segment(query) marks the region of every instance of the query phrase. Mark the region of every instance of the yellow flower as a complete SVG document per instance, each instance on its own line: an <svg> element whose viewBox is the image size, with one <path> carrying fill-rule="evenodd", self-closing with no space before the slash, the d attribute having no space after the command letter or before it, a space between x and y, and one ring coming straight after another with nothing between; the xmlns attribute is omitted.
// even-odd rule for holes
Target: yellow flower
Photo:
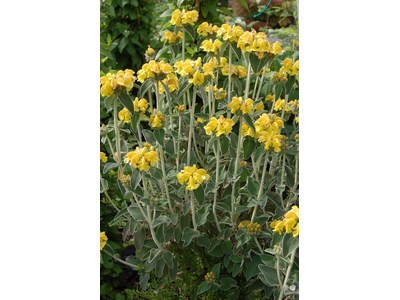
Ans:
<svg viewBox="0 0 400 300"><path fill-rule="evenodd" d="M242 123L242 130L241 134L243 138L244 137L248 135L252 137L254 137L254 134L251 128L244 123Z"/></svg>
<svg viewBox="0 0 400 300"><path fill-rule="evenodd" d="M196 86L202 85L204 82L204 75L198 71L197 70L195 74L194 74L192 79L189 79L189 82Z"/></svg>
<svg viewBox="0 0 400 300"><path fill-rule="evenodd" d="M129 123L130 121L130 119L131 115L129 111L124 107L120 112L119 110L118 116L121 121L125 123Z"/></svg>
<svg viewBox="0 0 400 300"><path fill-rule="evenodd" d="M149 125L153 128L157 128L162 126L165 121L165 119L162 114L161 111L157 111L155 108L153 111L153 113L150 117L149 121Z"/></svg>
<svg viewBox="0 0 400 300"><path fill-rule="evenodd" d="M296 220L294 219L286 219L284 222L285 229L287 233L291 233L294 228L296 224Z"/></svg>
<svg viewBox="0 0 400 300"><path fill-rule="evenodd" d="M106 160L109 158L107 158L105 153L101 152L100 153L100 160L104 162L104 163L108 161Z"/></svg>
<svg viewBox="0 0 400 300"><path fill-rule="evenodd" d="M196 164L191 167L187 166L179 173L177 175L178 182L181 184L186 183L186 189L189 190L193 190L198 188L201 183L205 180L209 180L210 176L206 172L206 170L202 169L197 169L197 168Z"/></svg>
<svg viewBox="0 0 400 300"><path fill-rule="evenodd" d="M148 45L148 49L146 50L146 54L150 56L151 56L155 54L155 50L153 49Z"/></svg>
<svg viewBox="0 0 400 300"><path fill-rule="evenodd" d="M284 228L284 224L280 219L279 221L275 221L270 224L270 227L274 229L273 232L279 232L280 235L283 232Z"/></svg>
<svg viewBox="0 0 400 300"><path fill-rule="evenodd" d="M261 229L261 225L256 222L257 223L249 223L247 226L247 232L251 234L252 235L256 235L260 233Z"/></svg>
<svg viewBox="0 0 400 300"><path fill-rule="evenodd" d="M274 95L267 95L265 100L267 101L271 101L271 103L274 99Z"/></svg>
<svg viewBox="0 0 400 300"><path fill-rule="evenodd" d="M299 223L297 223L297 224L293 229L293 237L299 236Z"/></svg>
<svg viewBox="0 0 400 300"><path fill-rule="evenodd" d="M253 106L254 101L249 98L247 100L243 102L241 106L241 110L243 114L250 114L252 112Z"/></svg>
<svg viewBox="0 0 400 300"><path fill-rule="evenodd" d="M263 102L261 102L255 107L255 111L260 111L264 110L264 106Z"/></svg>
<svg viewBox="0 0 400 300"><path fill-rule="evenodd" d="M181 11L178 9L177 9L172 13L171 17L171 21L169 22L173 25L175 25L179 27L182 27L181 16Z"/></svg>
<svg viewBox="0 0 400 300"><path fill-rule="evenodd" d="M106 235L105 236L105 232L100 232L100 250L102 250L106 244L108 239Z"/></svg>
<svg viewBox="0 0 400 300"><path fill-rule="evenodd" d="M241 221L239 224L238 228L243 228L247 227L248 224L250 224L250 221L246 220L245 221Z"/></svg>
<svg viewBox="0 0 400 300"><path fill-rule="evenodd" d="M232 101L228 106L228 108L230 108L232 113L234 113L238 110L240 109L240 102L242 101L242 97L234 97L233 96Z"/></svg>
<svg viewBox="0 0 400 300"><path fill-rule="evenodd" d="M145 171L145 172L149 170L150 168L149 164L148 163L145 158L146 157L142 157L139 161L137 165L138 166L137 168L141 171Z"/></svg>
<svg viewBox="0 0 400 300"><path fill-rule="evenodd" d="M135 151L131 151L126 154L124 162L126 163L129 162L132 167L133 168L145 171L148 171L150 168L150 164L151 166L155 165L157 160L159 160L158 155L154 150L154 149L151 145L150 147L150 151L147 151L147 147L145 145L145 147L141 149L138 146ZM145 144L148 146L147 142Z"/></svg>

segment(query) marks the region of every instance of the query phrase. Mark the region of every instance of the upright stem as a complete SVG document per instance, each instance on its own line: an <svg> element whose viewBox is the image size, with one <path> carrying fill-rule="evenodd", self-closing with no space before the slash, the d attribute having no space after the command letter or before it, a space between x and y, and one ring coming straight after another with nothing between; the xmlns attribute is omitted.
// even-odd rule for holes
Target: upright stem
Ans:
<svg viewBox="0 0 400 300"><path fill-rule="evenodd" d="M117 155L117 159L118 163L122 163L121 153L120 140L120 133L118 125L118 116L117 118L118 112L118 100L116 95L114 93L114 127L116 135L116 143ZM119 171L118 178L122 178L123 172L121 164L118 168Z"/></svg>
<svg viewBox="0 0 400 300"><path fill-rule="evenodd" d="M260 245L258 241L256 236L253 236L256 243L259 249L261 254L263 254L264 253L261 246Z"/></svg>
<svg viewBox="0 0 400 300"><path fill-rule="evenodd" d="M284 123L284 116L286 108L286 103L288 102L289 94L285 94L285 99L283 105L281 117L281 118ZM284 125L283 126L284 128Z"/></svg>
<svg viewBox="0 0 400 300"><path fill-rule="evenodd" d="M159 84L157 80L155 84L156 88L156 100L157 110L162 110L160 109L159 96Z"/></svg>
<svg viewBox="0 0 400 300"><path fill-rule="evenodd" d="M117 158L115 156L114 149L112 145L111 141L107 134L106 133L106 138L108 142L110 149L112 153L112 155L115 161L117 161Z"/></svg>
<svg viewBox="0 0 400 300"><path fill-rule="evenodd" d="M194 113L196 101L196 98L197 86L194 86L193 97L192 105L190 109L191 109L190 114L190 127L188 140L187 159L187 166L191 165L190 164L191 145L193 132L194 124Z"/></svg>
<svg viewBox="0 0 400 300"><path fill-rule="evenodd" d="M244 100L247 100L248 99L249 91L250 82L251 74L251 69L250 58L249 61L247 68L247 73L248 71L247 75L246 84L245 95Z"/></svg>
<svg viewBox="0 0 400 300"><path fill-rule="evenodd" d="M259 96L261 91L263 82L265 75L267 67L265 65L263 72L260 82L259 88L257 94L256 98L252 100L256 101L254 100L258 99Z"/></svg>
<svg viewBox="0 0 400 300"><path fill-rule="evenodd" d="M259 75L257 75L256 78L256 80L253 92L253 96L252 97L255 102L256 98L254 98L256 90L257 90L257 84L259 79Z"/></svg>
<svg viewBox="0 0 400 300"><path fill-rule="evenodd" d="M242 136L241 134L242 130L243 116L240 116L239 123L240 121L239 127L238 142L236 155L235 166L234 171L233 180L235 180L232 187L231 202L231 218L234 229L235 227L235 223L234 218L235 208L234 203L235 205L235 188L237 180L236 175L237 177L237 171L239 162L240 152L241 150Z"/></svg>
<svg viewBox="0 0 400 300"><path fill-rule="evenodd" d="M179 165L180 143L181 127L181 122L182 118L180 114L179 116L179 125L178 132L177 149L177 155L176 162L177 170L179 173Z"/></svg>
<svg viewBox="0 0 400 300"><path fill-rule="evenodd" d="M276 256L277 260L277 275L279 283L281 289L281 293L283 291L283 287L282 282L280 276L280 271L279 267L280 261L280 256Z"/></svg>
<svg viewBox="0 0 400 300"><path fill-rule="evenodd" d="M295 248L292 252L291 256L291 260L290 263L286 272L285 279L283 285L284 286L286 285L292 268L294 262L295 256L295 255L297 248ZM281 289L280 294L278 300L281 300L283 296L284 292L284 289Z"/></svg>
<svg viewBox="0 0 400 300"><path fill-rule="evenodd" d="M266 154L264 162L264 164L262 176L260 184L259 193L258 191L257 201L260 199L263 189L263 185L264 183L267 166L269 155L269 151L267 151ZM256 204L254 208L251 220L252 223L255 217L258 206L257 202Z"/></svg>
<svg viewBox="0 0 400 300"><path fill-rule="evenodd" d="M148 95L150 107L150 110L153 111L152 97L152 93L151 92L152 88L151 87L148 91Z"/></svg>
<svg viewBox="0 0 400 300"><path fill-rule="evenodd" d="M283 156L283 162L281 174L281 185L283 185L284 176L285 168L285 163L286 153L284 153ZM285 208L283 198L283 191L281 195L282 206L283 210Z"/></svg>
<svg viewBox="0 0 400 300"><path fill-rule="evenodd" d="M194 199L194 195L193 190L190 191L191 199L190 198L191 203L192 219L195 232L197 230L197 226L195 218L195 214Z"/></svg>
<svg viewBox="0 0 400 300"><path fill-rule="evenodd" d="M231 101L231 82L232 64L232 46L229 42L228 46L229 48L229 66L228 83L228 103L232 102ZM227 114L227 118L230 118L231 116L231 111L228 111Z"/></svg>
<svg viewBox="0 0 400 300"><path fill-rule="evenodd" d="M221 139L217 138L217 142L216 157L216 186L214 187L218 187L219 186L218 181L219 183L219 169L220 151L220 140ZM220 226L218 220L216 212L217 194L218 194L216 190L214 194L213 212L215 219L216 224L219 232L221 232Z"/></svg>
<svg viewBox="0 0 400 300"><path fill-rule="evenodd" d="M182 40L182 60L184 63L185 59L185 29L182 25L182 33L183 31Z"/></svg>
<svg viewBox="0 0 400 300"><path fill-rule="evenodd" d="M143 148L142 143L142 136L140 128L140 123L142 116L141 116L138 121L137 126L139 141L139 147L142 148Z"/></svg>
<svg viewBox="0 0 400 300"><path fill-rule="evenodd" d="M170 199L168 186L166 178L166 174L164 162L164 151L162 145L159 145L159 149L160 155L162 157L160 157L163 175L163 179L165 187L168 203L170 210L173 215L174 212L171 203Z"/></svg>

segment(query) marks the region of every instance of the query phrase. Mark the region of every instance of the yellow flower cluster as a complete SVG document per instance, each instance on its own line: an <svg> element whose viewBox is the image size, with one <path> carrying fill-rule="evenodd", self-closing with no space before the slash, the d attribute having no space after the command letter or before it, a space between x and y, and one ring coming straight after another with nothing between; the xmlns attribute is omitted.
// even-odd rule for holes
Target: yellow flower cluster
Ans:
<svg viewBox="0 0 400 300"><path fill-rule="evenodd" d="M284 219L282 220L273 221L270 225L270 227L274 229L273 231L275 232L279 232L280 235L284 230L288 233L292 233L294 238L295 237L299 235L299 209L297 206L293 206L291 211L287 212L284 217Z"/></svg>
<svg viewBox="0 0 400 300"><path fill-rule="evenodd" d="M205 64L203 70L204 74L200 72L200 68L202 67L201 57L200 56L197 60L193 61L189 59L187 59L183 62L184 61L179 61L174 64L176 68L176 72L182 76L194 76L191 78L189 78L189 82L196 86L201 85L204 83L204 78L210 76L214 78L212 64Z"/></svg>
<svg viewBox="0 0 400 300"><path fill-rule="evenodd" d="M134 106L135 113L141 111L143 117L145 114L147 110L148 107L147 100L143 98L139 100L137 96L133 102Z"/></svg>
<svg viewBox="0 0 400 300"><path fill-rule="evenodd" d="M213 88L213 92L215 96L219 93L222 92L219 96L214 99L219 100L224 99L224 98L226 95L226 91L222 88L218 89L217 86L214 85ZM209 87L207 85L206 89L207 93L209 91Z"/></svg>
<svg viewBox="0 0 400 300"><path fill-rule="evenodd" d="M281 140L284 136L275 131L269 128L269 130L264 130L266 131L261 132L261 135L258 140L260 142L264 142L264 147L267 151L271 147L273 147L275 152L280 152L282 144L281 145Z"/></svg>
<svg viewBox="0 0 400 300"><path fill-rule="evenodd" d="M237 78L242 78L246 77L247 73L246 68L242 66L237 66L231 65L232 75L235 75L239 77ZM224 76L229 76L229 64L225 64L221 71Z"/></svg>
<svg viewBox="0 0 400 300"><path fill-rule="evenodd" d="M169 64L164 62L165 61L157 62L153 60L152 60L148 63L144 64L137 74L138 76L138 81L142 83L148 78L161 77L160 79L164 79L167 75L174 72L174 71L173 67Z"/></svg>
<svg viewBox="0 0 400 300"><path fill-rule="evenodd" d="M251 32L247 31L240 36L238 40L237 47L240 47L243 52L255 52L258 56L260 60L265 53L276 56L282 53L282 49L279 41L276 42L271 46L267 39L266 33L262 32L257 32L253 29L251 29Z"/></svg>
<svg viewBox="0 0 400 300"><path fill-rule="evenodd" d="M159 198L155 198L155 200L152 196L150 199L150 204L153 206L157 206L158 202L159 202Z"/></svg>
<svg viewBox="0 0 400 300"><path fill-rule="evenodd" d="M295 40L293 40L293 47L295 51L299 51L299 41Z"/></svg>
<svg viewBox="0 0 400 300"><path fill-rule="evenodd" d="M167 30L164 34L162 38L162 40L168 40L169 43L172 44L179 42L182 39L183 33L184 32L180 31L176 34L172 32Z"/></svg>
<svg viewBox="0 0 400 300"><path fill-rule="evenodd" d="M130 175L122 175L124 176L120 179L122 183L127 184L131 183L130 182L130 178L131 180Z"/></svg>
<svg viewBox="0 0 400 300"><path fill-rule="evenodd" d="M255 107L255 111L260 111L264 110L264 103L262 101Z"/></svg>
<svg viewBox="0 0 400 300"><path fill-rule="evenodd" d="M141 149L142 148L136 147L136 151L131 151L126 154L124 162L129 164L135 169L139 169L141 172L142 170L146 172L150 169L150 166L154 166L155 165L157 160L159 160L158 155L154 150L154 147L150 146L149 152L146 146Z"/></svg>
<svg viewBox="0 0 400 300"><path fill-rule="evenodd" d="M197 189L204 180L209 180L210 176L205 172L207 171L201 168L199 170L196 165L191 166L193 167L186 166L181 172L177 174L177 178L180 184L186 183L186 189L189 190L193 190Z"/></svg>
<svg viewBox="0 0 400 300"><path fill-rule="evenodd" d="M213 65L215 69L220 69L227 65L228 63L228 59L226 57L222 57L221 55L220 59L220 63L218 63L218 61L216 57L212 57L211 62Z"/></svg>
<svg viewBox="0 0 400 300"><path fill-rule="evenodd" d="M167 85L170 92L172 92L179 89L179 81L175 74L173 73L169 73L167 76L162 82ZM159 92L160 94L164 94L165 91L163 86L160 81L159 84Z"/></svg>
<svg viewBox="0 0 400 300"><path fill-rule="evenodd" d="M104 163L108 161L106 160L109 158L107 158L105 153L104 152L100 152L100 160L104 162Z"/></svg>
<svg viewBox="0 0 400 300"><path fill-rule="evenodd" d="M105 236L105 232L100 232L100 250L102 250L106 244L108 239L106 235Z"/></svg>
<svg viewBox="0 0 400 300"><path fill-rule="evenodd" d="M234 97L233 96L232 101L228 106L228 108L230 108L232 113L234 113L240 109L243 115L251 113L253 109L253 105L254 101L252 99L248 98L247 100L243 101L242 97Z"/></svg>
<svg viewBox="0 0 400 300"><path fill-rule="evenodd" d="M276 72L275 72L272 78L272 80L275 85L282 86L286 84L288 80L287 77L286 73Z"/></svg>
<svg viewBox="0 0 400 300"><path fill-rule="evenodd" d="M282 66L280 70L279 69L279 73L286 73L291 76L298 75L299 75L299 60L292 64L292 60L293 59L287 58L283 61L282 62Z"/></svg>
<svg viewBox="0 0 400 300"><path fill-rule="evenodd" d="M216 132L216 136L218 137L223 134L228 135L231 131L234 124L234 121L231 119L225 119L223 115L220 115L218 119L214 118L216 117L211 117L208 123L204 128L205 130L207 135L210 135L214 132Z"/></svg>
<svg viewBox="0 0 400 300"><path fill-rule="evenodd" d="M296 134L295 137L295 139L298 143L299 141L299 134Z"/></svg>
<svg viewBox="0 0 400 300"><path fill-rule="evenodd" d="M129 111L124 107L120 112L119 110L118 116L120 120L121 121L125 123L129 123L130 121L130 119L131 115Z"/></svg>
<svg viewBox="0 0 400 300"><path fill-rule="evenodd" d="M257 223L249 223L247 226L247 232L251 234L252 235L256 235L260 233L261 229L261 225L256 222Z"/></svg>
<svg viewBox="0 0 400 300"><path fill-rule="evenodd" d="M166 121L166 120L162 114L162 112L161 111L157 111L157 109L155 109L154 108L153 113L150 117L149 122L148 124L153 128L163 127L162 126L164 121L165 123Z"/></svg>
<svg viewBox="0 0 400 300"><path fill-rule="evenodd" d="M270 101L273 102L274 100L275 94L271 94L273 95L267 95L265 99L266 101Z"/></svg>
<svg viewBox="0 0 400 300"><path fill-rule="evenodd" d="M179 112L184 112L185 110L185 105L181 105L179 106L175 106L176 111Z"/></svg>
<svg viewBox="0 0 400 300"><path fill-rule="evenodd" d="M220 37L222 36L224 41L228 40L229 42L234 43L232 42L237 42L240 37L243 33L244 32L242 27L233 25L235 26L232 27L227 24L223 24L219 30L217 32L217 36Z"/></svg>
<svg viewBox="0 0 400 300"><path fill-rule="evenodd" d="M279 98L275 103L275 105L274 110L277 111L281 111L283 108L284 102L285 101ZM290 111L287 104L286 104L285 108L285 112L289 112Z"/></svg>
<svg viewBox="0 0 400 300"><path fill-rule="evenodd" d="M147 56L153 56L155 54L155 50L154 49L149 46L151 45L148 45L148 48L145 53L146 53Z"/></svg>
<svg viewBox="0 0 400 300"><path fill-rule="evenodd" d="M281 118L276 116L275 114L272 114L272 120L268 115L264 113L258 118L254 124L256 129L256 133L255 138L258 138L258 142L264 142L265 148L267 151L271 147L273 147L275 152L281 152L281 140L284 136L279 133L279 128L283 126L283 122ZM249 130L244 134L248 135L253 136ZM243 130L242 133L243 136Z"/></svg>
<svg viewBox="0 0 400 300"><path fill-rule="evenodd" d="M263 74L264 70L264 68L266 73L271 71L270 70L270 69L266 67L265 67L263 68L262 69L259 73L256 73L261 76Z"/></svg>
<svg viewBox="0 0 400 300"><path fill-rule="evenodd" d="M129 69L124 70L126 71L119 70L116 74L107 73L107 75L100 77L101 89L100 91L102 96L105 97L111 96L117 89L120 89L127 92L131 90L136 79L136 78L133 74L135 72Z"/></svg>
<svg viewBox="0 0 400 300"><path fill-rule="evenodd" d="M243 167L248 167L249 166L248 162L244 161L240 161L240 165Z"/></svg>
<svg viewBox="0 0 400 300"><path fill-rule="evenodd" d="M215 279L215 274L214 276L213 272L210 272L208 273L204 276L207 282L210 283Z"/></svg>
<svg viewBox="0 0 400 300"><path fill-rule="evenodd" d="M197 29L197 33L202 36L206 36L210 35L215 34L218 32L219 28L217 25L212 26L212 24L208 24L207 22L203 22L202 25L201 23Z"/></svg>
<svg viewBox="0 0 400 300"><path fill-rule="evenodd" d="M217 39L213 42L211 38L210 40L205 40L203 41L201 46L199 47L204 50L202 51L208 52L212 52L216 55L218 54L220 47L222 44L222 42L221 41Z"/></svg>
<svg viewBox="0 0 400 300"><path fill-rule="evenodd" d="M178 8L172 14L170 23L179 27L181 27L184 25L189 24L193 26L194 24L198 19L199 14L198 11L194 10L186 12L185 12L184 8L181 12Z"/></svg>

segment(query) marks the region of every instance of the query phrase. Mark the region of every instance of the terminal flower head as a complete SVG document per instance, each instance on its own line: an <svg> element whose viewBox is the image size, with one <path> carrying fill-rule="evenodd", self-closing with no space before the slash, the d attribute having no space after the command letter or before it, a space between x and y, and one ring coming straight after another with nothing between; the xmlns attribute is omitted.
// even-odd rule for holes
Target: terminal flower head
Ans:
<svg viewBox="0 0 400 300"><path fill-rule="evenodd" d="M203 181L208 180L209 180L210 176L206 172L206 170L202 169L198 169L196 165L194 165L191 167L187 166L179 173L177 175L178 182L183 185L185 182L186 186L186 190L193 190L198 188Z"/></svg>

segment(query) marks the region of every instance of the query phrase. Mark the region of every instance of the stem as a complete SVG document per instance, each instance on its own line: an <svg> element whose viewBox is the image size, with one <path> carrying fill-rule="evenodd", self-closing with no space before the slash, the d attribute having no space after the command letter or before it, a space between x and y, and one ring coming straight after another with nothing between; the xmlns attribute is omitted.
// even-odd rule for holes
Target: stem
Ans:
<svg viewBox="0 0 400 300"><path fill-rule="evenodd" d="M136 202L137 205L141 211L141 212L145 218L149 225L151 222L149 221L151 221L145 213L139 201L136 196L134 198ZM133 202L132 200L132 196L131 198L130 196L131 202Z"/></svg>
<svg viewBox="0 0 400 300"><path fill-rule="evenodd" d="M233 180L235 180L232 187L231 202L231 218L234 229L235 227L234 216L235 208L234 203L235 205L235 187L237 180L236 175L237 177L237 172L239 161L241 146L242 140L242 136L241 134L242 130L243 116L240 116L239 122L240 122L239 128L238 141L236 156L235 165L234 171Z"/></svg>
<svg viewBox="0 0 400 300"><path fill-rule="evenodd" d="M143 148L142 143L142 135L140 129L140 121L141 117L140 117L137 124L138 133L139 141L139 147L142 148Z"/></svg>
<svg viewBox="0 0 400 300"><path fill-rule="evenodd" d="M244 100L247 100L248 98L250 82L251 73L251 69L250 58L249 61L247 69L248 73L247 74L246 84L245 95Z"/></svg>
<svg viewBox="0 0 400 300"><path fill-rule="evenodd" d="M252 97L255 102L255 98L254 98L256 90L257 90L257 85L259 78L258 74L256 77L256 80L253 92L253 96Z"/></svg>
<svg viewBox="0 0 400 300"><path fill-rule="evenodd" d="M194 86L193 96L193 100L190 115L190 127L188 141L187 160L187 166L191 165L190 164L190 160L191 148L192 137L194 125L194 113L196 101L196 98L197 86Z"/></svg>
<svg viewBox="0 0 400 300"><path fill-rule="evenodd" d="M286 103L288 102L289 94L285 94L285 99L283 105L281 117L281 118L284 123L284 116L286 108ZM284 128L284 124L282 127Z"/></svg>
<svg viewBox="0 0 400 300"><path fill-rule="evenodd" d="M192 189L191 192L191 200L190 198L191 203L192 219L195 232L197 230L197 226L195 218L195 214L194 201L194 194Z"/></svg>
<svg viewBox="0 0 400 300"><path fill-rule="evenodd" d="M183 25L182 28L182 33L183 31L182 40L182 60L184 63L185 59L185 29Z"/></svg>
<svg viewBox="0 0 400 300"><path fill-rule="evenodd" d="M279 283L281 290L281 294L283 291L283 287L280 276L280 271L279 266L280 260L280 256L276 256L277 258L277 275Z"/></svg>
<svg viewBox="0 0 400 300"><path fill-rule="evenodd" d="M103 192L106 196L107 198L116 210L119 212L120 210L114 203L108 194L106 190L103 191ZM105 187L105 185L100 171L100 180L103 187L104 189Z"/></svg>
<svg viewBox="0 0 400 300"><path fill-rule="evenodd" d="M106 133L106 138L108 142L110 149L112 153L112 155L115 161L117 161L117 158L115 156L114 150L110 139L109 138L107 134Z"/></svg>
<svg viewBox="0 0 400 300"><path fill-rule="evenodd" d="M117 157L118 163L122 163L121 155L120 140L120 133L118 125L118 117L117 119L118 111L118 102L117 97L118 96L114 95L114 128L116 135L116 141ZM119 171L118 178L122 178L123 171L122 170L122 166L119 166L118 169Z"/></svg>
<svg viewBox="0 0 400 300"><path fill-rule="evenodd" d="M285 163L286 153L284 153L283 156L283 164L281 174L281 185L283 185L284 175L285 167ZM282 206L283 210L285 208L283 198L283 191L281 195Z"/></svg>
<svg viewBox="0 0 400 300"><path fill-rule="evenodd" d="M162 110L160 109L159 96L160 96L159 93L159 85L157 80L155 84L156 88L156 102L157 110Z"/></svg>
<svg viewBox="0 0 400 300"><path fill-rule="evenodd" d="M148 95L150 107L150 110L153 111L152 96L151 89L152 91L151 87L148 91Z"/></svg>
<svg viewBox="0 0 400 300"><path fill-rule="evenodd" d="M228 83L228 103L232 102L231 101L231 82L232 64L232 47L230 43L229 42L228 48L229 46L229 66ZM227 118L230 118L231 116L231 111L228 111L227 114Z"/></svg>
<svg viewBox="0 0 400 300"><path fill-rule="evenodd" d="M217 142L216 157L216 187L220 185L218 183L219 181L219 168L220 150L220 140L221 139L217 138ZM216 212L217 195L217 191L215 191L214 195L213 212L215 219L216 224L219 232L221 232L220 226L218 220Z"/></svg>
<svg viewBox="0 0 400 300"><path fill-rule="evenodd" d="M264 162L264 164L262 176L260 184L259 193L258 191L257 201L260 199L263 189L263 185L264 183L267 166L269 155L269 151L267 151L266 154ZM255 217L258 206L257 202L256 204L254 208L251 220L252 223Z"/></svg>
<svg viewBox="0 0 400 300"><path fill-rule="evenodd" d="M138 266L133 264L131 264L119 258L115 257L115 255L113 255L103 248L103 250L102 251L113 258L114 259L126 265L134 268L137 269Z"/></svg>
<svg viewBox="0 0 400 300"><path fill-rule="evenodd" d="M164 161L164 151L162 145L159 145L159 148L160 156L162 155L161 159L161 163L163 175L163 179L165 187L168 203L170 210L173 215L174 212L171 203L169 193L168 184L167 184L165 168Z"/></svg>
<svg viewBox="0 0 400 300"><path fill-rule="evenodd" d="M253 236L256 243L262 255L263 253L263 252L262 248L259 243L256 237L257 236Z"/></svg>
<svg viewBox="0 0 400 300"><path fill-rule="evenodd" d="M180 141L181 129L181 122L182 118L180 114L179 117L179 127L178 132L177 149L177 156L176 160L177 170L179 173L179 157L180 151L179 153L180 149L180 143L179 139Z"/></svg>
<svg viewBox="0 0 400 300"><path fill-rule="evenodd" d="M294 262L295 256L295 255L297 248L293 250L291 255L291 259L290 263L286 272L286 274L283 286L285 286L287 283L291 270L292 267ZM281 289L280 294L278 300L281 300L283 296L284 291L285 290Z"/></svg>
<svg viewBox="0 0 400 300"><path fill-rule="evenodd" d="M295 176L294 185L292 189L291 187L291 192L292 192L289 198L286 208L287 211L291 203L291 200L297 187L298 175L299 156L297 154L296 159L295 172Z"/></svg>
<svg viewBox="0 0 400 300"><path fill-rule="evenodd" d="M259 96L262 88L262 86L264 79L266 71L266 67L267 68L265 65L264 69L260 82L259 88L257 94L256 98L257 100ZM253 99L254 101L256 100L254 99Z"/></svg>

